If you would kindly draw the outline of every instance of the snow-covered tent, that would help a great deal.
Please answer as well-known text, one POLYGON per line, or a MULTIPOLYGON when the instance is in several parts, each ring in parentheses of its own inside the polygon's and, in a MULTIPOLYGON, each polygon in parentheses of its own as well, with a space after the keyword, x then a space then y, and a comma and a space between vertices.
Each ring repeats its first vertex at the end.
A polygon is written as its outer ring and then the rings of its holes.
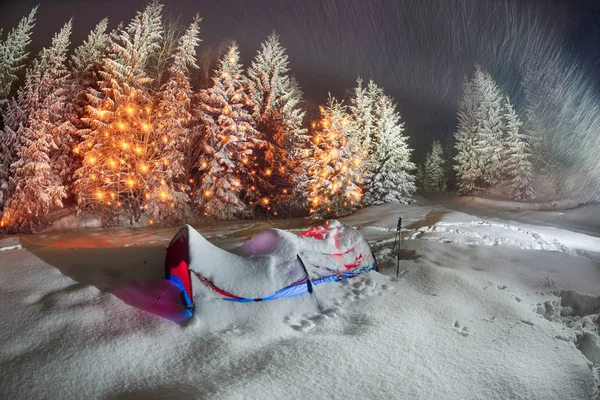
POLYGON ((193 316, 198 292, 207 288, 218 297, 231 302, 257 302, 298 295, 312 291, 313 286, 352 277, 364 272, 377 269, 376 261, 368 243, 358 231, 337 221, 331 221, 324 226, 314 227, 298 235, 280 229, 266 229, 239 247, 231 251, 224 250, 212 244, 188 224, 174 236, 167 249, 165 264, 165 279, 154 282, 140 282, 116 290, 115 294, 129 304, 175 321, 183 321, 193 316))
POLYGON ((188 224, 175 235, 167 249, 165 268, 166 279, 174 283, 180 291, 181 302, 193 313, 195 290, 198 284, 207 286, 224 299, 229 301, 248 302, 270 300, 280 297, 287 297, 301 294, 311 290, 312 285, 349 278, 366 271, 377 268, 376 261, 368 243, 358 231, 337 221, 330 221, 327 225, 312 228, 298 236, 290 232, 277 229, 268 229, 259 233, 246 243, 230 252, 220 249, 208 241, 188 224))

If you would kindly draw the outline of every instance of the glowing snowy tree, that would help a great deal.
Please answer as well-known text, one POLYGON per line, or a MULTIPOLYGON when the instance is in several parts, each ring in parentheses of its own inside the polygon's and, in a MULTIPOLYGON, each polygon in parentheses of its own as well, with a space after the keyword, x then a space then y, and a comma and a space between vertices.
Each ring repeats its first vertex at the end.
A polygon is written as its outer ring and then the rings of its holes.
POLYGON ((21 19, 18 25, 10 31, 5 39, 0 42, 0 114, 3 131, 0 131, 0 214, 3 209, 10 193, 9 179, 10 175, 10 166, 17 155, 18 139, 17 132, 20 124, 25 122, 28 110, 32 107, 25 89, 20 90, 15 97, 9 101, 5 99, 11 94, 12 85, 17 79, 17 73, 24 67, 24 61, 28 55, 25 51, 26 46, 30 43, 30 39, 35 20, 37 6, 32 9, 29 15, 21 19))
POLYGON ((364 201, 367 205, 391 203, 409 203, 413 194, 416 190, 414 181, 415 179, 411 172, 417 168, 410 160, 411 150, 408 145, 408 137, 403 134, 404 125, 392 99, 381 92, 376 98, 374 105, 375 117, 375 148, 372 160, 376 160, 376 165, 369 180, 365 186, 365 197, 364 201))
POLYGON ((479 165, 479 160, 475 152, 475 143, 477 139, 478 124, 476 112, 477 104, 476 94, 472 82, 465 79, 463 86, 463 94, 459 104, 458 113, 458 128, 455 134, 457 154, 455 157, 457 163, 454 168, 457 174, 459 193, 464 194, 470 193, 476 186, 481 177, 479 165))
POLYGON ((379 97, 383 95, 382 89, 376 86, 372 80, 367 86, 363 86, 362 79, 359 78, 352 97, 351 98, 349 109, 353 119, 355 121, 359 133, 360 151, 359 157, 365 161, 362 164, 362 173, 364 182, 369 182, 372 178, 379 161, 375 159, 376 153, 376 146, 378 139, 377 124, 375 112, 377 102, 379 97))
MULTIPOLYGON (((213 78, 213 86, 200 92, 199 96, 200 106, 200 118, 204 125, 206 131, 204 139, 205 148, 199 162, 200 177, 194 199, 196 204, 203 209, 206 216, 222 219, 233 219, 242 215, 247 211, 246 199, 249 203, 256 201, 255 158, 252 150, 262 143, 258 137, 259 133, 253 128, 254 120, 251 113, 254 107, 248 91, 248 87, 239 59, 239 52, 236 44, 233 44, 222 58, 213 78)), ((266 206, 269 202, 269 198, 261 199, 266 206)))
POLYGON ((478 102, 476 112, 478 124, 474 146, 474 151, 478 162, 481 178, 486 185, 493 185, 499 183, 503 176, 502 142, 504 127, 502 118, 503 116, 503 97, 498 87, 492 77, 477 65, 473 80, 474 88, 478 102))
POLYGON ((257 173, 262 178, 257 183, 261 195, 270 199, 269 203, 265 208, 272 207, 275 214, 292 200, 298 166, 298 141, 305 142, 307 138, 302 123, 304 112, 297 106, 302 97, 302 92, 294 81, 289 75, 288 58, 276 34, 272 34, 262 43, 261 48, 248 70, 248 78, 250 82, 250 93, 255 106, 255 114, 257 122, 256 129, 260 132, 264 145, 256 150, 257 162, 256 161, 257 173))
POLYGON ((506 132, 505 161, 506 174, 510 179, 511 185, 514 190, 513 195, 517 200, 527 200, 536 197, 530 184, 533 174, 533 168, 530 161, 531 153, 529 149, 530 146, 524 135, 520 133, 520 128, 522 124, 507 96, 505 103, 506 132))
POLYGON ((304 168, 308 171, 309 211, 312 219, 321 219, 347 214, 359 207, 363 195, 360 187, 362 183, 361 166, 359 132, 355 122, 348 113, 345 106, 330 96, 327 106, 321 109, 321 129, 317 131, 313 143, 313 155, 304 161, 304 168))
POLYGON ((90 33, 85 41, 75 49, 71 58, 70 69, 71 74, 69 96, 72 100, 64 111, 65 117, 70 119, 74 127, 74 131, 65 132, 57 145, 59 147, 58 156, 53 164, 53 167, 64 183, 68 195, 75 197, 73 187, 76 172, 81 166, 81 158, 73 152, 73 148, 79 145, 81 138, 75 131, 88 127, 80 118, 85 115, 85 108, 89 103, 87 94, 89 88, 98 89, 98 72, 102 64, 102 60, 105 56, 110 42, 109 35, 106 31, 108 24, 108 20, 103 18, 90 33))
POLYGON ((129 214, 131 221, 139 219, 143 211, 148 208, 148 202, 152 197, 175 206, 166 182, 164 171, 169 162, 163 155, 162 150, 171 141, 168 136, 160 133, 152 124, 153 116, 152 101, 148 89, 151 82, 144 71, 147 60, 156 49, 161 36, 161 17, 162 5, 154 2, 149 4, 143 12, 139 12, 126 28, 118 30, 113 37, 109 56, 104 59, 97 90, 90 86, 87 93, 89 104, 86 108, 86 115, 82 119, 89 127, 79 131, 83 141, 73 150, 82 156, 82 166, 76 173, 76 188, 79 207, 102 210, 107 221, 111 221, 123 211, 129 214))
POLYGON ((17 73, 24 67, 24 62, 28 55, 25 49, 30 42, 31 35, 35 22, 35 15, 37 11, 37 6, 33 8, 28 16, 22 18, 17 26, 10 31, 5 39, 0 42, 0 100, 7 98, 11 91, 12 85, 17 79, 17 73))
POLYGON ((502 98, 500 91, 492 77, 477 65, 473 78, 469 81, 465 81, 463 88, 463 95, 459 104, 458 117, 459 122, 458 129, 455 135, 457 154, 455 158, 457 162, 455 169, 457 173, 459 192, 465 194, 470 193, 476 188, 497 184, 503 177, 503 160, 502 155, 504 127, 502 117, 503 117, 502 98))
POLYGON ((168 79, 158 94, 158 104, 153 116, 153 125, 155 130, 160 137, 167 137, 168 141, 163 145, 161 150, 163 158, 168 162, 159 164, 165 184, 161 190, 166 191, 169 201, 161 201, 160 196, 152 196, 149 205, 149 213, 157 219, 164 219, 168 217, 175 219, 181 219, 189 201, 187 179, 186 154, 190 141, 192 116, 191 111, 191 100, 193 95, 189 77, 190 69, 197 68, 195 61, 196 57, 196 49, 200 41, 198 37, 200 20, 197 15, 192 23, 181 37, 173 57, 173 62, 168 71, 168 79))
POLYGON ((62 201, 66 194, 62 181, 52 168, 53 155, 58 149, 57 144, 62 136, 73 130, 69 120, 64 119, 64 110, 68 101, 67 97, 66 82, 68 75, 66 64, 67 51, 70 43, 71 20, 53 37, 51 46, 42 50, 32 66, 27 72, 25 85, 17 99, 26 99, 22 105, 28 105, 27 115, 19 125, 17 133, 18 143, 16 161, 10 165, 11 176, 10 181, 11 195, 6 205, 2 219, 3 223, 13 230, 32 231, 50 211, 62 207, 62 201))
POLYGON ((444 159, 443 150, 440 142, 436 140, 433 142, 431 150, 427 156, 424 171, 424 187, 426 190, 437 191, 442 191, 446 189, 444 169, 444 159))

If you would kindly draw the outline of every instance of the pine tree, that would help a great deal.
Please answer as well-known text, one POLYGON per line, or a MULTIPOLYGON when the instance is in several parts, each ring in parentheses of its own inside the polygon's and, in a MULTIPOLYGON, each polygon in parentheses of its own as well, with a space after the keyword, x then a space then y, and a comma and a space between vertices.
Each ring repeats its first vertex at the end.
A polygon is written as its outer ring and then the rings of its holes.
POLYGON ((102 60, 106 55, 110 42, 110 36, 107 31, 108 24, 108 20, 104 17, 89 34, 85 41, 75 49, 71 59, 71 68, 77 88, 83 88, 92 85, 96 83, 97 70, 102 66, 102 60))
POLYGON ((532 199, 535 195, 530 183, 533 173, 533 168, 530 159, 531 154, 529 150, 529 144, 523 135, 519 132, 522 124, 507 96, 505 103, 506 135, 505 160, 506 158, 506 173, 511 181, 511 186, 514 190, 513 195, 515 199, 522 200, 532 199))
POLYGON ((29 54, 24 50, 30 42, 33 28, 35 24, 35 16, 38 6, 35 6, 28 16, 22 18, 17 26, 8 33, 6 38, 0 44, 0 100, 6 99, 11 92, 13 83, 18 79, 17 74, 24 66, 24 61, 29 54))
POLYGON ((460 101, 458 115, 459 125, 455 136, 458 153, 455 158, 458 164, 454 167, 457 172, 459 193, 466 194, 471 192, 477 187, 481 187, 497 184, 503 177, 502 140, 504 128, 502 117, 502 97, 499 89, 492 77, 477 65, 473 78, 469 81, 465 81, 463 88, 463 96, 460 101))
POLYGON ((345 106, 330 96, 327 106, 321 109, 321 129, 317 132, 314 140, 312 157, 304 161, 304 169, 308 172, 309 210, 311 218, 318 220, 348 214, 359 206, 363 195, 361 190, 362 178, 359 172, 363 160, 359 158, 360 154, 358 150, 360 146, 358 127, 347 111, 345 106))
POLYGON ((498 184, 502 177, 503 166, 502 163, 502 139, 504 128, 502 119, 503 113, 502 105, 503 99, 500 91, 492 77, 477 65, 473 81, 475 90, 479 101, 476 112, 478 123, 478 128, 474 146, 474 150, 479 164, 480 172, 483 182, 488 185, 498 184))
POLYGON ((437 191, 444 191, 446 187, 444 172, 444 159, 443 150, 440 142, 436 140, 433 142, 431 150, 428 154, 426 160, 424 172, 424 187, 426 190, 437 191))
POLYGON ((415 175, 415 184, 416 188, 420 188, 423 189, 424 187, 424 176, 425 178, 423 164, 419 164, 418 163, 417 168, 415 175))
POLYGON ((403 135, 404 125, 393 101, 389 96, 382 93, 377 96, 375 104, 376 146, 373 158, 378 163, 370 180, 366 185, 365 204, 374 205, 389 203, 401 203, 406 204, 410 202, 412 196, 416 189, 414 182, 415 178, 410 172, 417 168, 410 160, 411 150, 408 146, 407 137, 403 135))
MULTIPOLYGON (((196 204, 203 209, 204 215, 219 219, 233 219, 244 215, 248 207, 243 200, 256 201, 256 172, 254 168, 255 158, 252 151, 263 142, 258 138, 259 133, 252 127, 255 123, 252 115, 253 103, 248 94, 248 85, 243 73, 237 45, 233 44, 221 60, 213 78, 213 86, 200 92, 199 96, 200 118, 204 125, 206 132, 204 140, 205 148, 200 158, 199 167, 202 174, 198 180, 199 184, 194 197, 196 204)), ((266 205, 270 202, 265 197, 262 202, 266 205)))
POLYGON ((374 82, 370 81, 366 88, 362 83, 362 79, 357 79, 357 85, 353 92, 349 107, 351 115, 357 126, 359 133, 360 149, 361 153, 360 156, 364 161, 362 165, 362 174, 364 178, 364 182, 370 182, 377 167, 379 161, 375 159, 376 147, 378 137, 376 115, 376 103, 379 97, 383 95, 382 89, 376 86, 374 82))
POLYGON ((66 81, 68 74, 66 67, 66 60, 72 26, 71 20, 53 38, 51 46, 42 50, 40 54, 26 74, 26 83, 20 98, 27 99, 31 107, 24 122, 20 123, 17 135, 19 141, 16 160, 10 167, 11 176, 10 181, 11 196, 7 203, 2 220, 11 230, 31 231, 42 222, 47 213, 62 206, 62 201, 66 194, 62 181, 52 168, 53 154, 58 150, 57 143, 59 138, 72 128, 69 121, 64 119, 63 111, 67 102, 66 81))
POLYGON ((73 148, 78 148, 81 142, 81 138, 76 132, 87 128, 87 124, 80 119, 86 115, 86 108, 90 103, 87 95, 90 89, 98 90, 98 73, 102 65, 103 58, 107 56, 111 39, 107 32, 108 20, 105 18, 99 22, 89 34, 86 40, 74 50, 70 63, 71 85, 69 92, 69 97, 74 99, 64 111, 65 116, 71 120, 74 130, 65 133, 60 139, 58 156, 53 166, 64 183, 69 198, 75 198, 74 183, 76 172, 81 166, 81 158, 73 152, 73 148))
POLYGON ((188 173, 186 159, 186 151, 189 147, 192 121, 191 108, 192 90, 189 77, 190 69, 196 68, 196 49, 200 42, 199 35, 200 18, 197 14, 192 23, 181 37, 173 57, 173 62, 168 71, 168 79, 158 94, 158 103, 153 124, 160 136, 170 138, 162 150, 163 158, 168 161, 160 166, 165 169, 162 174, 165 180, 164 190, 172 203, 152 200, 149 207, 149 213, 157 219, 164 219, 168 217, 175 219, 183 219, 189 198, 186 191, 190 189, 186 181, 188 173), (175 207, 171 207, 174 202, 175 207))
POLYGON ((151 82, 144 70, 148 59, 157 48, 161 37, 161 19, 162 5, 153 1, 130 22, 128 26, 113 33, 108 56, 103 59, 103 67, 99 74, 98 90, 90 87, 87 94, 89 104, 85 109, 85 115, 82 119, 88 127, 79 131, 82 141, 74 150, 82 156, 82 167, 77 170, 75 185, 79 207, 102 210, 107 222, 112 222, 123 210, 130 216, 130 222, 139 220, 149 201, 157 198, 174 206, 173 199, 169 197, 164 173, 169 161, 163 157, 162 148, 170 142, 169 136, 161 135, 152 124, 152 99, 149 92, 151 82))
POLYGON ((456 170, 458 182, 458 191, 462 194, 468 194, 473 190, 481 179, 481 172, 478 155, 475 151, 475 143, 477 139, 478 125, 478 121, 476 113, 478 101, 476 92, 472 82, 465 79, 463 86, 463 95, 460 101, 458 111, 458 128, 455 134, 457 154, 454 159, 457 163, 454 168, 456 170))
POLYGON ((257 123, 256 129, 260 132, 264 145, 256 150, 257 162, 257 174, 262 178, 257 184, 262 197, 271 199, 266 208, 272 207, 277 216, 277 210, 282 210, 283 206, 288 206, 293 196, 295 183, 295 175, 298 171, 298 164, 296 141, 306 141, 305 131, 302 127, 304 112, 297 106, 302 97, 302 93, 297 84, 289 75, 288 58, 276 34, 272 34, 262 43, 261 48, 248 70, 248 78, 250 82, 250 94, 255 106, 254 113, 257 123))

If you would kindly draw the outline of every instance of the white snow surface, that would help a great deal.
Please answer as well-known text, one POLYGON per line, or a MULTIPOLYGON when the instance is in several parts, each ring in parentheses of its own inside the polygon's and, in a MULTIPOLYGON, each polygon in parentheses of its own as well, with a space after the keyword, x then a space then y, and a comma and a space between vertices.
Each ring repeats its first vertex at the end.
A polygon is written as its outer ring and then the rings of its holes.
MULTIPOLYGON (((323 311, 319 312, 313 294, 258 303, 232 303, 221 300, 206 288, 199 294, 195 318, 183 326, 129 306, 110 293, 111 289, 134 279, 162 279, 165 249, 176 230, 128 230, 94 231, 0 239, 0 305, 3 317, 0 329, 0 399, 278 399, 282 398, 513 399, 590 399, 598 396, 600 357, 600 238, 560 228, 482 218, 420 201, 412 205, 387 205, 367 208, 341 221, 358 228, 372 244, 382 270, 347 280, 314 287, 323 311), (392 252, 397 216, 404 216, 399 279, 395 278, 396 254, 392 252)), ((200 233, 219 246, 232 250, 248 239, 249 234, 265 225, 250 221, 216 229, 199 229, 200 233)), ((298 221, 290 221, 288 226, 298 228, 298 221)))

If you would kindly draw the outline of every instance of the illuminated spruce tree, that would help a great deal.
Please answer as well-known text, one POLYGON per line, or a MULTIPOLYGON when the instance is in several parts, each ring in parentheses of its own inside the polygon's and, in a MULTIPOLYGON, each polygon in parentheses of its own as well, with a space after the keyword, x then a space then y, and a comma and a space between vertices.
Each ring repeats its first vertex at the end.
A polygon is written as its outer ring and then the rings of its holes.
POLYGON ((377 124, 375 112, 375 107, 378 97, 382 95, 383 91, 371 80, 366 87, 363 84, 362 79, 359 78, 352 97, 350 103, 349 109, 353 119, 356 123, 359 134, 360 148, 361 154, 359 155, 364 161, 362 165, 362 171, 365 183, 369 181, 375 172, 378 162, 375 158, 375 154, 377 138, 377 124))
POLYGON ((306 133, 302 126, 302 121, 305 113, 298 106, 303 94, 296 83, 289 75, 288 58, 276 34, 272 34, 262 43, 261 48, 248 70, 248 78, 250 82, 250 94, 255 106, 254 110, 257 123, 256 128, 260 132, 264 145, 255 150, 257 158, 257 173, 262 179, 258 180, 257 185, 262 197, 270 198, 269 205, 261 204, 267 208, 271 207, 275 210, 280 210, 292 200, 294 191, 296 171, 299 165, 297 146, 299 141, 307 141, 306 133))
POLYGON ((73 148, 79 145, 81 137, 75 133, 80 129, 86 129, 86 124, 79 119, 85 115, 85 108, 89 103, 87 95, 89 87, 98 89, 98 77, 97 73, 110 43, 109 35, 106 31, 109 21, 105 18, 98 23, 83 43, 76 47, 71 58, 70 69, 71 74, 69 96, 72 100, 64 112, 70 119, 74 127, 74 131, 68 132, 61 136, 60 141, 57 145, 59 149, 57 158, 53 164, 53 167, 64 183, 69 197, 75 197, 73 185, 76 171, 81 167, 81 158, 73 152, 73 148))
POLYGON ((476 151, 476 145, 479 126, 477 111, 478 104, 477 93, 472 81, 464 79, 463 88, 463 94, 459 103, 458 114, 458 128, 455 134, 457 154, 454 159, 458 162, 454 167, 457 175, 458 183, 458 191, 462 194, 467 194, 473 191, 477 185, 481 185, 482 177, 480 166, 479 154, 476 151))
POLYGON ((504 128, 503 115, 504 111, 503 106, 503 97, 494 79, 477 65, 473 80, 479 103, 477 110, 478 129, 474 149, 480 164, 480 168, 483 180, 486 185, 494 185, 500 182, 503 177, 503 162, 502 153, 504 128))
POLYGON ((423 181, 423 185, 424 189, 434 191, 442 191, 446 189, 444 169, 444 159, 443 150, 440 142, 436 140, 433 142, 431 150, 427 155, 424 172, 423 181))
POLYGON ((13 84, 17 79, 17 73, 23 68, 25 59, 28 55, 25 50, 29 43, 34 24, 37 7, 34 7, 28 16, 22 18, 18 25, 9 32, 4 40, 0 41, 0 115, 1 119, 0 123, 3 129, 0 133, 0 215, 10 194, 10 167, 17 154, 18 142, 17 132, 20 124, 25 122, 27 115, 32 105, 28 100, 28 92, 24 89, 19 90, 14 98, 6 100, 10 94, 13 84))
POLYGON ((370 178, 365 185, 365 195, 364 202, 368 205, 375 205, 389 203, 401 203, 406 204, 410 202, 412 196, 416 189, 412 172, 416 167, 410 160, 411 150, 408 145, 408 137, 403 134, 404 125, 391 97, 379 92, 374 103, 375 148, 372 159, 375 166, 371 173, 370 178))
POLYGON ((455 158, 458 164, 455 168, 457 173, 459 192, 465 194, 472 192, 476 188, 482 188, 499 183, 504 178, 503 139, 504 129, 503 112, 503 98, 500 91, 493 78, 480 67, 476 66, 474 76, 464 84, 464 93, 459 105, 458 117, 459 121, 458 129, 455 135, 458 153, 455 158))
POLYGON ((0 41, 0 100, 7 98, 11 92, 13 83, 18 79, 17 74, 24 66, 24 62, 28 55, 25 49, 30 42, 33 28, 35 24, 35 15, 37 11, 37 6, 31 10, 29 15, 22 18, 17 26, 10 31, 4 40, 0 41))
POLYGON ((519 132, 522 124, 511 103, 508 97, 506 97, 505 104, 505 116, 506 121, 504 166, 505 164, 505 174, 510 180, 514 198, 520 200, 526 200, 534 198, 535 194, 530 184, 533 174, 533 167, 530 161, 531 154, 530 145, 523 134, 519 132))
MULTIPOLYGON (((196 204, 202 208, 205 216, 220 219, 233 219, 244 215, 247 209, 247 204, 257 201, 256 188, 256 158, 253 154, 253 149, 262 144, 258 132, 252 127, 255 123, 251 113, 254 106, 249 94, 248 87, 239 59, 238 45, 233 44, 221 59, 213 77, 213 86, 199 92, 199 114, 206 130, 204 143, 205 147, 199 162, 200 175, 194 199, 196 204)), ((270 202, 265 197, 262 202, 266 205, 270 202)))
POLYGON ((190 69, 196 68, 196 49, 200 41, 199 36, 199 27, 200 19, 197 15, 179 40, 178 45, 173 56, 173 61, 168 70, 168 79, 158 94, 158 104, 156 110, 153 114, 153 127, 160 137, 167 137, 168 141, 163 145, 161 150, 163 158, 169 163, 159 163, 165 183, 161 189, 166 191, 170 201, 162 201, 160 193, 156 196, 150 196, 149 207, 149 213, 158 219, 183 219, 189 201, 187 180, 186 155, 185 150, 189 147, 190 141, 192 116, 191 111, 191 100, 193 95, 189 77, 190 69))
POLYGON ((161 37, 161 17, 162 5, 155 2, 149 4, 143 12, 139 12, 126 28, 114 33, 109 54, 103 61, 103 66, 99 74, 98 90, 90 87, 87 94, 89 103, 85 110, 86 114, 82 119, 89 127, 79 131, 83 141, 73 150, 82 156, 82 166, 76 173, 76 188, 79 207, 102 210, 108 223, 123 212, 127 212, 131 222, 139 220, 142 212, 147 209, 149 200, 156 198, 175 207, 173 199, 166 182, 165 169, 170 161, 163 156, 162 148, 170 143, 169 135, 161 134, 152 124, 154 111, 148 89, 151 82, 144 71, 148 59, 157 48, 161 37))
POLYGON ((72 25, 70 20, 53 38, 51 46, 42 50, 26 74, 25 84, 16 97, 24 107, 25 115, 17 128, 17 152, 15 160, 10 166, 10 197, 6 205, 2 219, 3 224, 9 226, 11 230, 32 231, 40 224, 48 213, 63 206, 62 200, 67 196, 61 179, 51 167, 60 137, 73 130, 69 120, 65 120, 64 110, 68 100, 66 87, 68 75, 66 61, 72 25))
POLYGON ((359 132, 356 124, 347 111, 345 106, 330 96, 326 107, 321 108, 320 130, 317 131, 313 140, 313 155, 304 161, 304 167, 308 172, 309 210, 311 218, 316 220, 348 214, 360 206, 362 195, 360 187, 362 183, 361 166, 359 132))

